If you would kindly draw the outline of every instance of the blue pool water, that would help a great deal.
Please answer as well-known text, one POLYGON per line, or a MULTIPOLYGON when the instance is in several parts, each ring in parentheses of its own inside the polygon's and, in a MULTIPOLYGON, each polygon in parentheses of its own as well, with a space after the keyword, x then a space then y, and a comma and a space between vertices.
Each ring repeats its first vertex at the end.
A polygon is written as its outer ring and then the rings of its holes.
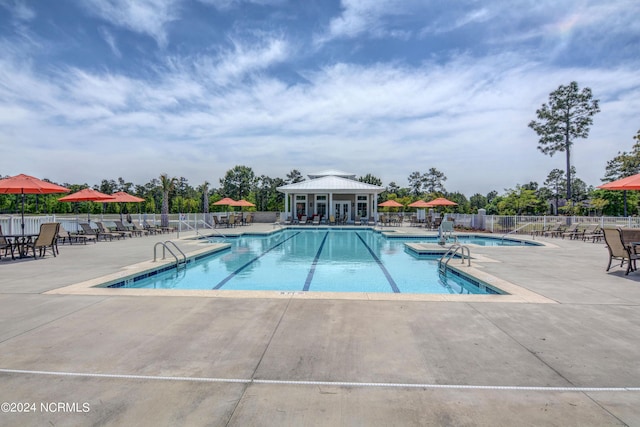
MULTIPOLYGON (((439 275, 436 257, 426 259, 413 256, 405 250, 406 239, 391 239, 369 229, 355 230, 316 229, 312 230, 285 230, 266 236, 248 236, 231 239, 231 248, 192 262, 186 269, 172 269, 146 277, 119 283, 111 286, 122 287, 194 290, 252 290, 350 292, 409 293, 432 294, 464 293, 478 294, 499 292, 473 280, 449 272, 446 277, 439 275)), ((418 242, 427 239, 413 239, 418 242)))

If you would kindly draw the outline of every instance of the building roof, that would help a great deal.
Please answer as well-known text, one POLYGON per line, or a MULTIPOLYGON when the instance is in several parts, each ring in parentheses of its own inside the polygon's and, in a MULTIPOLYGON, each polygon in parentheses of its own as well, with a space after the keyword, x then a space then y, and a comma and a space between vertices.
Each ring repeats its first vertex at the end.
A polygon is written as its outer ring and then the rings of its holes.
POLYGON ((355 174, 338 170, 333 169, 327 170, 310 174, 307 175, 311 179, 315 179, 327 176, 336 176, 349 179, 355 179, 355 174))
POLYGON ((282 186, 276 189, 283 193, 348 193, 377 194, 385 191, 384 187, 379 186, 366 183, 355 180, 332 175, 308 180, 282 186))

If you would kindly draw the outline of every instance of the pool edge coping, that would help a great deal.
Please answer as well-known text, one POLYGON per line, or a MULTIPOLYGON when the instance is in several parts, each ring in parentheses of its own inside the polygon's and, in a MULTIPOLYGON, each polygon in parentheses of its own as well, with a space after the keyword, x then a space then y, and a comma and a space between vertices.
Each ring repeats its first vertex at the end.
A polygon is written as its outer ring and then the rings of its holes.
MULTIPOLYGON (((81 295, 104 296, 165 296, 223 298, 322 299, 397 301, 495 302, 508 303, 548 303, 557 304, 557 302, 527 289, 487 273, 472 266, 447 266, 460 274, 507 292, 503 295, 453 294, 422 294, 400 293, 346 292, 282 291, 201 290, 148 289, 119 287, 111 288, 107 284, 114 284, 140 275, 159 270, 176 262, 175 260, 146 261, 126 266, 119 271, 102 276, 47 291, 42 294, 49 295, 81 295)), ((214 247, 206 247, 186 252, 188 262, 198 257, 209 255, 230 248, 230 243, 213 243, 214 247)), ((476 262, 495 262, 487 257, 476 258, 476 262)))

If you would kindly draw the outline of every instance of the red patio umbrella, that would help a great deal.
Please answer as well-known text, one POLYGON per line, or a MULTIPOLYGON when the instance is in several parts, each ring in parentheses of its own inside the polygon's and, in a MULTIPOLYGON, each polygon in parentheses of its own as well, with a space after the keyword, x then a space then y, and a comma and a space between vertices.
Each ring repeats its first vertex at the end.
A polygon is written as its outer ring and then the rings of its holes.
MULTIPOLYGON (((92 201, 90 202, 98 201, 105 202, 110 201, 114 201, 115 197, 110 195, 105 194, 98 191, 90 188, 86 188, 75 193, 63 197, 58 199, 58 201, 65 202, 71 202, 92 201)), ((90 222, 90 215, 88 211, 88 219, 90 222)))
POLYGON ((111 194, 115 198, 112 200, 105 200, 105 202, 111 202, 132 203, 138 203, 143 202, 146 200, 145 199, 135 196, 134 196, 123 191, 122 191, 111 194))
POLYGON ((22 205, 21 228, 22 233, 24 236, 24 214, 25 194, 44 194, 65 193, 71 191, 70 189, 24 174, 21 174, 0 180, 0 194, 22 194, 22 205))
POLYGON ((380 207, 403 207, 403 204, 400 203, 394 200, 388 200, 377 205, 380 207))
MULTIPOLYGON (((111 200, 104 200, 104 202, 111 203, 111 202, 126 203, 138 203, 145 202, 145 199, 137 197, 123 191, 122 191, 111 194, 115 198, 111 200)), ((122 212, 120 212, 120 218, 122 221, 122 212)))
POLYGON ((597 187, 598 188, 608 190, 640 190, 640 174, 627 177, 618 180, 603 184, 597 187))
POLYGON ((213 204, 213 205, 220 206, 235 206, 236 201, 228 197, 226 197, 214 203, 213 204))
POLYGON ((598 186, 597 188, 608 190, 621 190, 625 191, 624 196, 624 215, 627 216, 627 207, 626 190, 640 190, 640 174, 630 176, 598 186))
POLYGON ((458 204, 443 197, 437 198, 427 203, 425 207, 444 206, 454 206, 458 204))
POLYGON ((241 199, 231 204, 231 206, 248 207, 255 207, 255 204, 243 199, 241 199))
POLYGON ((418 200, 408 205, 409 207, 418 208, 425 208, 430 207, 433 205, 429 205, 426 201, 422 200, 418 200))

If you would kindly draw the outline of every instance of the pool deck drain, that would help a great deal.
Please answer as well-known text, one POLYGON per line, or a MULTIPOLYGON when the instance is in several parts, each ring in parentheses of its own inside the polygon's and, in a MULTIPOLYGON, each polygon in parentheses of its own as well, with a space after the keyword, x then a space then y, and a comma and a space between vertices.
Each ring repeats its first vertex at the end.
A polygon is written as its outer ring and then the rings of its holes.
MULTIPOLYGON (((541 239, 545 247, 472 247, 472 268, 531 292, 531 300, 515 295, 443 296, 433 300, 389 299, 388 294, 312 296, 303 292, 281 292, 280 296, 242 295, 184 295, 178 298, 155 297, 158 293, 132 289, 90 289, 71 286, 111 275, 122 277, 150 266, 155 242, 178 237, 166 235, 60 247, 60 257, 0 262, 0 402, 88 402, 91 410, 85 413, 0 413, 0 424, 15 425, 176 425, 400 425, 640 425, 640 366, 640 272, 626 276, 620 267, 605 273, 607 254, 605 245, 556 239, 541 239)), ((209 250, 200 242, 180 239, 178 245, 190 253, 209 250)), ((270 232, 272 224, 257 224, 228 231, 270 232)), ((393 233, 424 232, 406 227, 393 233)))

